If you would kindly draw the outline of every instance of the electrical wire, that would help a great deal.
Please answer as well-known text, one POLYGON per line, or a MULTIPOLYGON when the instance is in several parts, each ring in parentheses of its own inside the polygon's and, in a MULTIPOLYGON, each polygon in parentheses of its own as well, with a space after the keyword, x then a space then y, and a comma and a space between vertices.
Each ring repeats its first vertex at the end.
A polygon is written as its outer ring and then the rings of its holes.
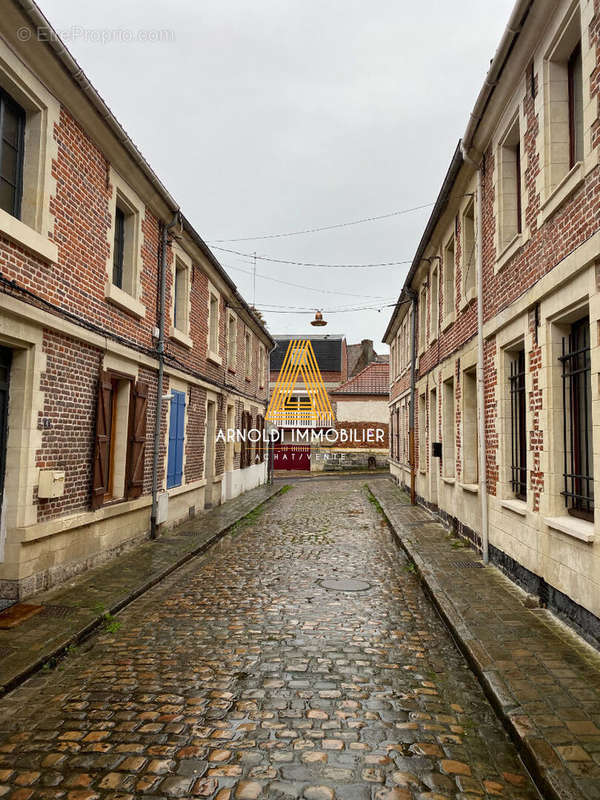
POLYGON ((213 246, 212 249, 248 258, 252 260, 256 259, 271 262, 279 263, 296 266, 311 267, 338 268, 342 269, 355 268, 361 268, 382 267, 403 265, 412 263, 412 259, 407 260, 358 264, 335 264, 323 263, 305 262, 278 258, 230 249, 213 246))
POLYGON ((310 228, 289 232, 250 236, 227 239, 221 239, 209 240, 215 243, 231 243, 243 241, 252 241, 281 238, 302 235, 348 227, 369 222, 377 221, 403 215, 427 208, 433 207, 434 203, 429 203, 406 209, 399 210, 380 215, 324 226, 310 228))
POLYGON ((295 288, 298 288, 323 293, 365 298, 372 299, 383 299, 383 296, 374 296, 362 294, 349 293, 337 290, 333 290, 321 289, 309 286, 296 284, 262 274, 231 265, 223 265, 227 270, 231 269, 239 271, 249 275, 295 288))

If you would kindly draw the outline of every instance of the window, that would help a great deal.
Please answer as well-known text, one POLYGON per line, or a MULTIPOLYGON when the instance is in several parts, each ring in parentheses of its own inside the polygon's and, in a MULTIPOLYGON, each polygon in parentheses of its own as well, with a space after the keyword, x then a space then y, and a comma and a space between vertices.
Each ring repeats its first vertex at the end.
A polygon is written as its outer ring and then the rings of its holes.
POLYGON ((179 258, 175 258, 175 265, 174 301, 173 310, 173 324, 176 329, 187 334, 189 325, 188 314, 189 292, 189 272, 187 267, 179 258))
POLYGON ((209 351, 211 354, 218 355, 218 334, 219 312, 219 298, 211 291, 209 295, 209 351))
POLYGON ((419 344, 420 350, 424 350, 426 343, 426 332, 427 310, 427 288, 424 284, 420 292, 419 303, 420 307, 419 322, 419 344))
POLYGON ((252 427, 252 416, 250 412, 244 411, 243 410, 241 420, 241 441, 240 464, 240 468, 246 468, 252 464, 252 444, 248 439, 248 433, 252 427))
POLYGON ((443 268, 444 272, 444 315, 447 316, 452 314, 455 310, 455 252, 454 237, 452 237, 445 247, 443 268))
POLYGON ((562 352, 560 359, 562 370, 564 475, 564 495, 566 508, 571 515, 593 520, 594 500, 593 467, 593 439, 590 352, 590 328, 589 317, 585 317, 572 325, 569 334, 562 338, 562 352))
POLYGON ((462 483, 467 484, 476 484, 478 480, 478 440, 477 417, 477 388, 476 369, 463 372, 463 397, 462 420, 462 483))
POLYGON ((258 378, 259 388, 263 388, 265 384, 265 351, 263 346, 259 344, 259 359, 258 378))
POLYGON ((105 503, 126 497, 131 500, 141 495, 143 487, 146 435, 146 425, 148 386, 142 382, 138 382, 104 371, 100 376, 97 402, 96 429, 91 505, 92 509, 97 509, 105 503))
POLYGON ((501 143, 499 150, 499 242, 500 250, 504 250, 507 246, 522 230, 521 169, 520 138, 519 118, 516 118, 501 143))
POLYGON ((431 330, 431 339, 435 340, 438 335, 439 301, 439 296, 438 292, 439 288, 438 279, 438 269, 437 266, 433 269, 431 276, 431 320, 430 324, 431 330))
POLYGON ((119 196, 115 207, 114 220, 114 229, 112 273, 112 284, 135 298, 137 287, 136 250, 137 246, 137 216, 125 200, 119 196))
POLYGON ((21 204, 23 188, 23 164, 24 146, 25 112, 10 96, 0 89, 0 208, 17 218, 21 217, 21 204))
POLYGON ((256 426, 257 429, 260 433, 260 438, 256 445, 256 451, 255 462, 260 463, 264 462, 265 458, 265 444, 263 440, 264 424, 264 418, 261 414, 257 415, 256 426))
POLYGON ((579 42, 570 56, 567 64, 568 84, 569 133, 569 163, 570 169, 578 162, 583 160, 583 78, 581 46, 579 42))
POLYGON ((476 286, 476 263, 475 240, 475 229, 474 200, 472 197, 463 215, 462 224, 462 270, 463 298, 466 303, 473 297, 476 286))
POLYGON ((252 359, 251 344, 251 334, 247 331, 245 334, 245 376, 246 380, 250 380, 251 378, 252 359))
POLYGON ((442 384, 442 401, 443 425, 442 442, 443 456, 442 461, 443 475, 447 477, 455 477, 455 409, 454 380, 451 378, 442 384))
POLYGON ((418 456, 419 464, 419 468, 422 472, 426 472, 426 437, 427 433, 426 428, 426 399, 425 394, 419 395, 419 403, 418 407, 419 411, 418 423, 419 427, 419 451, 418 456))
POLYGON ((169 431, 167 461, 167 489, 182 485, 183 476, 183 467, 186 395, 183 391, 171 390, 171 396, 169 418, 169 431))
POLYGON ((112 278, 113 284, 119 288, 123 288, 124 245, 125 235, 125 215, 121 208, 117 207, 115 211, 115 226, 113 252, 113 276, 112 278))
POLYGON ((565 22, 559 37, 545 57, 544 70, 544 124, 545 154, 544 164, 546 197, 552 194, 572 168, 584 159, 584 140, 583 111, 589 90, 588 83, 584 83, 582 43, 580 10, 578 3, 572 14, 565 22))
POLYGON ((236 367, 237 349, 237 318, 232 314, 230 314, 228 320, 228 366, 231 371, 235 371, 236 367))
POLYGON ((509 380, 510 404, 511 442, 511 489, 517 499, 525 500, 527 495, 527 446, 526 423, 525 358, 525 353, 523 349, 516 353, 511 354, 509 380))

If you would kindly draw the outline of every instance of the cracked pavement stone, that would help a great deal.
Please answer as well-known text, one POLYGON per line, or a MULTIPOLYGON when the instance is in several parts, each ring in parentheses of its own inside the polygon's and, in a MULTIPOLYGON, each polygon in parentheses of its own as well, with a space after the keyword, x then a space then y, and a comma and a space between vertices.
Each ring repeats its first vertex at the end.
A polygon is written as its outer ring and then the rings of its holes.
MULTIPOLYGON (((451 797, 504 797, 513 800, 532 800, 537 796, 512 746, 481 690, 359 482, 342 478, 300 483, 265 507, 256 519, 171 575, 120 613, 121 629, 114 635, 104 631, 62 662, 59 669, 38 674, 0 701, 0 797, 81 800, 136 797, 253 800, 261 798, 303 798, 307 800, 402 800, 451 797), (371 587, 365 593, 324 589, 321 580, 366 580, 371 587)), ((560 756, 591 769, 579 751, 560 747, 559 729, 550 725, 560 756)), ((582 736, 599 735, 596 726, 572 721, 582 736)))

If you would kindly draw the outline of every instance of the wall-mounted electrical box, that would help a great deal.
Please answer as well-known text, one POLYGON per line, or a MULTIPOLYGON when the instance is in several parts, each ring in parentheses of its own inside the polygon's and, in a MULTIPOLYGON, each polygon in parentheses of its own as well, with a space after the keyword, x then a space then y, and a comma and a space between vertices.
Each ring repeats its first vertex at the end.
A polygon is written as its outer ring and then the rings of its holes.
POLYGON ((42 469, 39 474, 38 495, 39 499, 47 499, 60 497, 64 496, 65 484, 65 470, 42 469))

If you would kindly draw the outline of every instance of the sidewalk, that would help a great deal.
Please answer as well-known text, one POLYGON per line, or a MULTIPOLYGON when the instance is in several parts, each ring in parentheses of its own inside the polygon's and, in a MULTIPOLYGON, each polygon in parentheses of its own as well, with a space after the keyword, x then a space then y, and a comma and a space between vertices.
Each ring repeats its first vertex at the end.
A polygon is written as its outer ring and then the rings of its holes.
POLYGON ((422 508, 410 506, 406 495, 390 480, 368 483, 400 544, 413 561, 425 587, 480 681, 487 695, 519 749, 520 753, 544 796, 562 800, 600 798, 600 655, 546 610, 526 607, 523 602, 526 595, 494 566, 483 567, 479 555, 454 538, 422 508))
POLYGON ((128 552, 99 567, 87 571, 68 583, 26 599, 24 603, 44 606, 43 610, 13 628, 0 631, 0 696, 15 687, 32 673, 57 657, 70 645, 80 640, 103 622, 103 612, 114 614, 188 560, 204 551, 217 541, 237 522, 279 492, 282 486, 266 486, 256 488, 181 525, 154 541, 147 540, 128 552))

